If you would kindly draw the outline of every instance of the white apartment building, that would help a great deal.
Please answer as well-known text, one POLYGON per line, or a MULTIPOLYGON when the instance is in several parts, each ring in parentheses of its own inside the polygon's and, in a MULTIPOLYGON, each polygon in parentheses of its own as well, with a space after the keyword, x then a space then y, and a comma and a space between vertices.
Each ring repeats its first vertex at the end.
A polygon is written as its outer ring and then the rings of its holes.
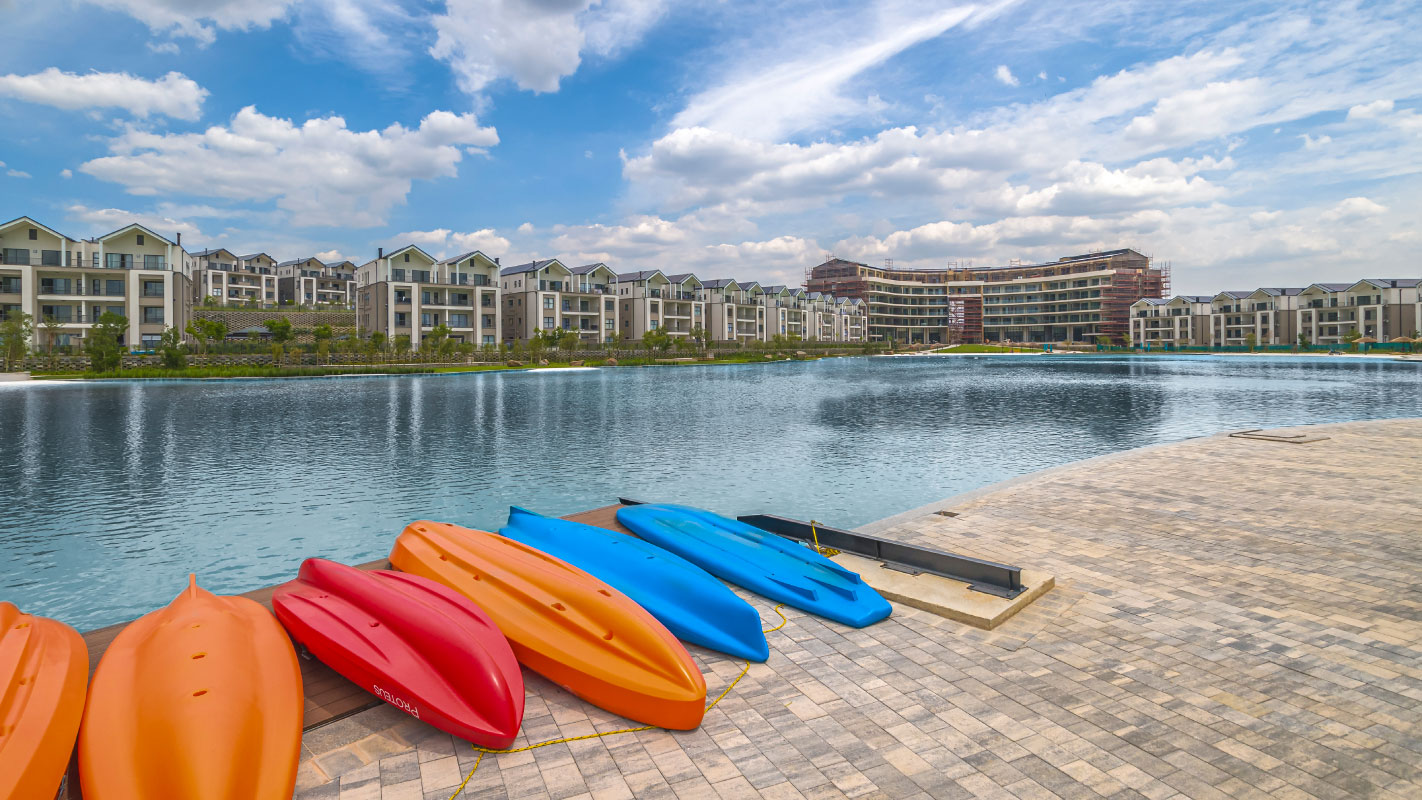
POLYGON ((497 343, 500 320, 498 262, 479 251, 473 251, 439 261, 415 245, 407 245, 388 254, 381 247, 376 258, 355 269, 356 321, 362 336, 378 331, 393 341, 398 336, 410 336, 411 347, 417 347, 434 328, 444 326, 450 329, 452 341, 491 345, 497 343))
POLYGON ((192 298, 184 268, 188 258, 179 244, 135 223, 91 240, 76 240, 25 216, 0 225, 0 316, 23 311, 33 317, 35 347, 77 347, 104 313, 118 313, 129 321, 121 343, 131 349, 153 349, 167 327, 185 328, 190 318, 192 298))
POLYGON ((264 307, 274 306, 278 302, 276 270, 272 259, 264 254, 254 254, 241 257, 224 248, 204 250, 191 254, 192 272, 197 302, 224 306, 255 304, 264 307))
POLYGON ((611 341, 618 330, 619 313, 615 296, 616 274, 604 264, 585 265, 574 270, 555 258, 535 261, 503 269, 500 274, 501 290, 503 297, 503 338, 505 342, 528 341, 536 332, 557 331, 576 331, 584 341, 611 341))
POLYGON ((343 308, 354 309, 356 294, 355 266, 350 260, 328 265, 313 256, 279 263, 276 267, 279 301, 283 304, 324 308, 343 308))

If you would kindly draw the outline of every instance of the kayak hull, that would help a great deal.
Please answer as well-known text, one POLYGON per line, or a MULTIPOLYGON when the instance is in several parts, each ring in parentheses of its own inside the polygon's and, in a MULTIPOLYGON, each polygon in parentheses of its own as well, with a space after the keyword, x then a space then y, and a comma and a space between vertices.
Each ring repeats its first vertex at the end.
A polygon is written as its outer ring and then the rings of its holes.
POLYGON ((409 525, 397 539, 389 559, 396 568, 431 579, 460 592, 482 608, 504 633, 520 663, 596 706, 636 721, 671 729, 697 728, 704 714, 705 682, 691 657, 670 632, 633 601, 603 582, 558 559, 504 537, 444 523, 422 521, 409 525))
POLYGON ((202 800, 286 800, 293 795, 299 757, 303 709, 303 686, 295 653, 285 632, 267 610, 251 599, 214 595, 198 587, 191 576, 189 587, 170 604, 129 624, 109 645, 94 674, 79 738, 79 772, 86 800, 152 800, 157 797, 202 800))
POLYGON ((72 754, 82 717, 88 681, 88 652, 81 636, 71 627, 56 620, 24 614, 12 603, 0 602, 0 800, 24 800, 53 797, 61 784, 72 754))
POLYGON ((289 633, 315 657, 352 682, 420 720, 481 747, 503 750, 511 745, 521 725, 524 705, 524 687, 521 671, 505 637, 483 611, 463 595, 419 575, 389 571, 366 571, 319 558, 305 560, 296 579, 275 589, 272 600, 275 615, 289 633))
POLYGON ((668 504, 647 504, 622 507, 616 513, 618 521, 643 539, 672 552, 720 578, 768 598, 852 627, 863 627, 888 617, 892 606, 857 575, 807 547, 733 519, 688 506, 668 504))
POLYGON ((547 517, 516 507, 510 509, 509 522, 498 533, 568 562, 616 588, 646 610, 679 639, 748 660, 764 663, 770 653, 758 611, 714 577, 686 560, 648 542, 616 532, 571 521, 547 517))

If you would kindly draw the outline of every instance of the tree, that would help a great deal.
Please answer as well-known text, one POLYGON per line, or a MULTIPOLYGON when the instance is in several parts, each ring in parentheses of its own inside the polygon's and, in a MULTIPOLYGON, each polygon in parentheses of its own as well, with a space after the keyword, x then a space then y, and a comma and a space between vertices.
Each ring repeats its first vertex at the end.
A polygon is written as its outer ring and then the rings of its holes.
POLYGON ((400 334, 394 337, 393 346, 397 353, 402 355, 408 353, 411 349, 411 337, 407 334, 400 334))
POLYGON ((57 356, 56 349, 58 342, 58 338, 65 324, 51 315, 47 315, 42 319, 41 326, 45 332, 45 346, 49 359, 51 368, 53 367, 57 356))
POLYGON ((32 315, 19 311, 9 311, 0 322, 0 352, 3 356, 4 364, 4 371, 10 371, 14 363, 24 360, 33 331, 32 315))
POLYGON ((1253 352, 1256 348, 1258 343, 1258 339, 1255 333, 1251 331, 1246 335, 1245 339, 1246 345, 1250 352, 1253 352))
POLYGON ((317 343, 324 341, 330 341, 333 337, 333 330, 329 324, 316 325, 312 330, 312 336, 317 343))
POLYGON ((1106 347, 1110 346, 1110 337, 1103 335, 1098 335, 1095 340, 1097 345, 1100 347, 1106 347))
POLYGON ((556 347, 561 351, 570 353, 575 350, 580 340, 578 332, 568 328, 557 335, 556 347))
POLYGON ((120 339, 128 329, 128 321, 124 316, 110 312, 100 315, 99 321, 90 329, 86 342, 86 349, 90 358, 90 370, 100 373, 111 372, 119 369, 124 348, 120 343, 120 339))
POLYGON ((643 344, 658 351, 665 351, 672 343, 672 336, 660 328, 655 328, 648 331, 643 335, 642 340, 643 344))
POLYGON ((1350 330, 1342 336, 1342 340, 1351 347, 1355 347, 1358 340, 1362 338, 1361 332, 1360 334, 1356 328, 1351 330, 1350 330))
POLYGON ((452 330, 447 326, 442 324, 433 327, 430 332, 422 336, 421 347, 421 352, 441 352, 444 344, 450 335, 452 330))
POLYGON ((690 339, 703 349, 707 346, 710 338, 709 331, 698 324, 692 328, 689 335, 690 339))
POLYGON ((541 358, 545 345, 543 334, 541 329, 535 329, 532 336, 528 342, 528 347, 529 357, 532 362, 538 362, 541 358))
POLYGON ((175 327, 169 327, 162 335, 158 349, 161 355, 163 365, 169 369, 185 369, 187 365, 186 347, 183 341, 181 332, 175 327))
POLYGON ((382 332, 376 331, 371 333, 368 341, 370 346, 373 351, 382 351, 386 343, 386 335, 382 332))
POLYGON ((262 323, 270 333, 271 341, 277 345, 282 345, 294 338, 294 332, 293 327, 289 319, 282 317, 281 318, 269 319, 262 323))

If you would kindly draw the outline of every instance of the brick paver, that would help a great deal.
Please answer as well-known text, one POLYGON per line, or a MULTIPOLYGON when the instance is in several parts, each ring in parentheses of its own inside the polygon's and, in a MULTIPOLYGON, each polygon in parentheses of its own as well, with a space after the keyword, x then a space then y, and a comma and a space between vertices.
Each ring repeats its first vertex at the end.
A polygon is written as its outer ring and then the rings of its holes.
MULTIPOLYGON (((1119 455, 1049 472, 949 505, 958 517, 927 515, 898 523, 886 535, 1053 573, 1058 587, 991 633, 898 605, 886 621, 859 631, 786 609, 791 623, 771 636, 771 658, 748 673, 696 731, 632 733, 483 758, 465 793, 479 798, 969 798, 1369 797, 1396 800, 1422 795, 1422 420, 1394 420, 1309 428, 1331 438, 1303 445, 1213 437, 1119 455)), ((447 799, 478 758, 467 745, 383 706, 308 733, 299 799, 447 799)), ((529 693, 523 735, 516 745, 629 726, 526 672, 529 693)), ((693 648, 713 696, 738 674, 743 663, 693 648)), ((780 621, 762 599, 744 594, 771 624, 780 621)))

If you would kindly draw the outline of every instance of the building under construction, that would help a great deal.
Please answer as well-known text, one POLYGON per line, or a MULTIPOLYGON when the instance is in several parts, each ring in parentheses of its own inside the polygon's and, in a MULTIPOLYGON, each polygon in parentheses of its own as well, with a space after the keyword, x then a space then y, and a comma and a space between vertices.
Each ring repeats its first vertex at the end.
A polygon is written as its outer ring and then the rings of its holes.
POLYGON ((871 339, 930 344, 997 342, 1091 342, 1103 336, 1116 340, 1129 336, 1130 305, 1143 298, 1165 297, 1169 291, 1169 265, 1153 265, 1150 258, 1130 248, 1065 257, 1051 263, 983 268, 957 265, 936 269, 902 269, 888 265, 880 267, 834 258, 809 270, 805 289, 864 300, 868 308, 869 335, 871 339))

